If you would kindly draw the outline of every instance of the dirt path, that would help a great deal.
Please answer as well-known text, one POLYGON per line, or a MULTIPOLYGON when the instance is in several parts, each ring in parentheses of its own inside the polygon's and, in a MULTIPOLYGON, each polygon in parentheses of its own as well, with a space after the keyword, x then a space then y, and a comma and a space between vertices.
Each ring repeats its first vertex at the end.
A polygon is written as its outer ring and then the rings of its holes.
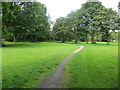
POLYGON ((63 62, 57 66, 56 70, 49 76, 44 80, 42 82, 39 87, 40 88, 59 88, 61 82, 63 71, 64 68, 67 63, 74 54, 78 52, 84 48, 84 46, 80 46, 80 48, 76 50, 71 54, 65 58, 63 62))

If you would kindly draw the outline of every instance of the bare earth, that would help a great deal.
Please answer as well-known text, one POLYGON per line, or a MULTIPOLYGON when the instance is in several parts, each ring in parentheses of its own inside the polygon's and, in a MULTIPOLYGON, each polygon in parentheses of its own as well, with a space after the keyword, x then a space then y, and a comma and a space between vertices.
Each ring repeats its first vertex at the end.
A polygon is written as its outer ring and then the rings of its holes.
POLYGON ((62 80, 62 78, 63 70, 68 61, 69 61, 74 54, 78 52, 84 48, 84 46, 80 46, 80 48, 74 51, 73 52, 73 53, 66 57, 62 63, 58 65, 56 69, 52 74, 42 81, 42 83, 37 87, 40 88, 60 88, 60 84, 62 80))

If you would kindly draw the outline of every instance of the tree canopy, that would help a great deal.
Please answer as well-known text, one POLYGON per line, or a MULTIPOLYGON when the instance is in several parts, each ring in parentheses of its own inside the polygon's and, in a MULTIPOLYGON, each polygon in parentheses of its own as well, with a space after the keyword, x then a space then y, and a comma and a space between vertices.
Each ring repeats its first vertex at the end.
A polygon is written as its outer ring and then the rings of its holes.
MULTIPOLYGON (((84 3, 81 8, 75 11, 70 13, 67 17, 62 17, 57 19, 55 25, 54 23, 54 28, 53 30, 57 32, 62 28, 63 31, 63 28, 68 27, 70 28, 64 29, 64 32, 68 32, 67 31, 71 32, 72 37, 71 39, 75 41, 76 44, 77 42, 78 41, 86 41, 87 44, 88 42, 88 40, 91 39, 91 43, 95 44, 97 40, 98 41, 102 41, 102 40, 104 36, 104 41, 106 41, 109 45, 110 37, 110 30, 118 30, 118 16, 116 12, 117 11, 114 11, 110 8, 105 8, 102 4, 101 2, 93 2, 89 1, 85 3, 84 3), (69 24, 63 25, 60 23, 58 22, 67 22, 65 23, 69 22, 69 24), (68 21, 63 19, 61 18, 65 18, 69 20, 68 21), (56 25, 60 27, 56 28, 55 27, 57 26, 56 25)), ((60 36, 64 35, 64 40, 66 40, 67 36, 63 33, 59 34, 60 36)), ((58 37, 58 33, 56 33, 56 34, 58 37)))
POLYGON ((34 42, 39 40, 43 40, 43 41, 49 37, 48 33, 50 29, 49 30, 50 26, 48 20, 49 19, 47 15, 46 16, 47 10, 44 4, 42 4, 38 2, 3 2, 3 8, 2 6, 3 12, 3 17, 2 15, 3 23, 3 37, 13 37, 14 41, 18 40, 19 41, 21 40, 30 41, 34 42))
MULTIPOLYGON (((120 28, 119 26, 120 22, 120 18, 118 18, 118 16, 117 12, 112 10, 112 8, 107 8, 103 6, 101 2, 97 0, 97 2, 93 2, 90 0, 87 1, 87 2, 83 4, 81 8, 75 11, 70 12, 66 17, 61 17, 56 20, 54 24, 50 21, 50 17, 47 13, 47 9, 45 5, 40 3, 41 2, 2 2, 2 38, 5 40, 17 42, 15 41, 32 41, 30 42, 44 41, 53 40, 65 42, 66 41, 73 41, 76 43, 79 41, 83 41, 87 43, 91 40, 91 43, 95 44, 98 41, 106 41, 108 45, 109 44, 111 36, 112 36, 110 31, 119 30, 120 28), (51 26, 52 24, 53 28, 51 30, 51 26)), ((118 7, 120 6, 119 4, 118 7)))

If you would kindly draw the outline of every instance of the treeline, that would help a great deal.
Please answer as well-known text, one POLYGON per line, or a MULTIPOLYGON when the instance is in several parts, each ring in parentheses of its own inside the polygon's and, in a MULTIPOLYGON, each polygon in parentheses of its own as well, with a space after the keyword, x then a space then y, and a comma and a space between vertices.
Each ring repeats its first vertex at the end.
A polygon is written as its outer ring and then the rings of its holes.
POLYGON ((15 41, 32 41, 30 42, 42 41, 49 40, 50 36, 49 35, 50 29, 49 16, 47 14, 47 9, 44 4, 42 4, 38 2, 2 2, 2 38, 5 40, 17 42, 15 41))
POLYGON ((42 4, 39 2, 2 2, 2 45, 4 45, 4 41, 10 41, 14 42, 19 41, 29 41, 33 42, 40 41, 63 41, 61 42, 69 41, 73 41, 76 43, 79 41, 83 41, 87 43, 90 41, 95 44, 97 40, 98 41, 106 41, 109 45, 110 39, 114 39, 117 38, 116 33, 112 33, 109 31, 111 30, 114 32, 114 30, 119 30, 120 22, 120 18, 118 18, 117 12, 112 10, 111 8, 106 8, 100 3, 102 2, 91 2, 87 1, 89 2, 84 3, 81 8, 68 14, 67 17, 59 17, 53 25, 52 31, 50 27, 51 25, 50 17, 51 16, 47 15, 47 9, 44 4, 42 4))
POLYGON ((108 45, 110 41, 114 36, 112 35, 118 35, 114 33, 109 32, 112 30, 112 32, 119 29, 119 24, 120 26, 118 15, 116 11, 114 11, 110 8, 105 8, 102 4, 101 2, 87 2, 83 4, 81 8, 67 15, 67 17, 61 17, 57 19, 53 27, 53 31, 55 34, 55 40, 59 40, 63 42, 68 41, 74 41, 76 44, 79 41, 85 41, 87 44, 90 39, 93 44, 97 43, 95 42, 97 41, 103 41, 107 42, 108 45))

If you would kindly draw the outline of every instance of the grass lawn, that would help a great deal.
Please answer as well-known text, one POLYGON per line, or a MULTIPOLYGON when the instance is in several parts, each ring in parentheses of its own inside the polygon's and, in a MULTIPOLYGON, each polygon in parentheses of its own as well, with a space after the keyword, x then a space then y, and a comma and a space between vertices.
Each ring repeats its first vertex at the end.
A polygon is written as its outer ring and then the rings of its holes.
POLYGON ((2 66, 3 72, 3 88, 32 88, 37 87, 37 86, 40 82, 43 79, 48 75, 55 70, 56 66, 67 56, 73 52, 71 51, 77 50, 75 49, 79 48, 77 45, 73 44, 67 44, 51 42, 33 43, 24 43, 26 42, 13 43, 7 42, 8 47, 3 47, 2 49, 3 55, 2 60, 3 58, 2 62, 3 68, 2 66))
POLYGON ((0 48, 0 90, 2 89, 2 48, 0 48))
POLYGON ((65 69, 63 76, 63 80, 62 87, 77 88, 114 88, 118 87, 118 44, 116 43, 111 43, 111 45, 106 45, 106 43, 99 43, 95 45, 91 44, 87 44, 87 45, 83 43, 78 43, 81 45, 85 46, 83 50, 75 54, 73 57, 66 66, 65 69))
POLYGON ((72 43, 62 43, 52 42, 32 43, 25 42, 13 43, 7 42, 8 47, 3 47, 2 50, 3 54, 2 57, 3 61, 2 59, 3 78, 2 76, 3 82, 3 88, 33 88, 37 87, 44 78, 55 70, 56 66, 67 56, 73 52, 71 51, 73 51, 79 48, 78 45, 80 45, 81 45, 85 46, 83 50, 75 54, 71 60, 68 63, 65 68, 63 76, 63 80, 62 87, 75 88, 111 88, 118 87, 118 44, 116 43, 111 43, 111 45, 106 45, 106 43, 99 43, 95 45, 93 44, 77 43, 79 44, 77 45, 72 43))

